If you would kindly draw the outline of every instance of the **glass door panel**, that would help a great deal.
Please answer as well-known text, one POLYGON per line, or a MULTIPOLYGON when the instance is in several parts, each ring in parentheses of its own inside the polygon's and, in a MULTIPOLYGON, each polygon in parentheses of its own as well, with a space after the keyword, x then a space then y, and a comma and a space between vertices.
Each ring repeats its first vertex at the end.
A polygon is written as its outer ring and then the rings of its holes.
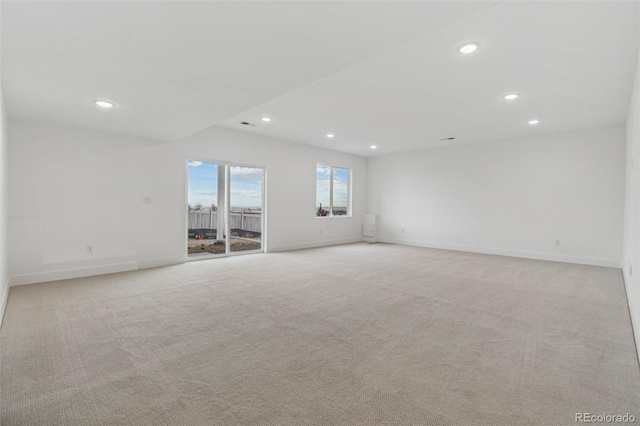
POLYGON ((224 215, 219 213, 224 212, 224 165, 201 161, 189 160, 187 164, 188 168, 187 184, 188 199, 187 203, 188 219, 188 229, 187 252, 190 257, 215 254, 226 254, 226 248, 224 226, 224 215))
POLYGON ((238 166, 231 165, 229 169, 229 206, 228 217, 230 233, 229 248, 231 252, 262 250, 263 214, 263 184, 264 170, 261 168, 238 166))

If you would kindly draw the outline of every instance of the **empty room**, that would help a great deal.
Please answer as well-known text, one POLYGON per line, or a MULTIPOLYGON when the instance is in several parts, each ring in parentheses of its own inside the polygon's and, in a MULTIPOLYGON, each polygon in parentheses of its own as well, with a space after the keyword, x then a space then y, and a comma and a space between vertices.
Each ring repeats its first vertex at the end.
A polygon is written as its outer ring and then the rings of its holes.
POLYGON ((0 0, 0 425, 395 425, 490 426, 640 423, 640 1, 24 1, 0 0))

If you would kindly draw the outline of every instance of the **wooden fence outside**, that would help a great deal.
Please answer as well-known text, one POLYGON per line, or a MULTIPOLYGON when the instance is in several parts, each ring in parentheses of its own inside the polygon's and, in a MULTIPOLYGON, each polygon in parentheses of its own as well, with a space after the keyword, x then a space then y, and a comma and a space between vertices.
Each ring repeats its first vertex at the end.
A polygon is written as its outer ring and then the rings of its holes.
MULTIPOLYGON (((262 213, 231 212, 230 217, 230 228, 262 233, 262 213)), ((188 229, 217 229, 218 212, 212 211, 192 211, 188 213, 188 229)))

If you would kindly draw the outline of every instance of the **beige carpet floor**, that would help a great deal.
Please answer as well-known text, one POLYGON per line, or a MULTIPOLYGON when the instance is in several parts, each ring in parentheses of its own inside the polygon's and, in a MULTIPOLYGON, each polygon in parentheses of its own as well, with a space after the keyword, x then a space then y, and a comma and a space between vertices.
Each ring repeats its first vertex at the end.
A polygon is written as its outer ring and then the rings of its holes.
POLYGON ((0 423, 4 425, 510 425, 573 425, 576 412, 640 415, 640 375, 620 270, 614 269, 382 244, 356 244, 282 253, 253 255, 189 263, 177 266, 12 288, 0 337, 0 423))

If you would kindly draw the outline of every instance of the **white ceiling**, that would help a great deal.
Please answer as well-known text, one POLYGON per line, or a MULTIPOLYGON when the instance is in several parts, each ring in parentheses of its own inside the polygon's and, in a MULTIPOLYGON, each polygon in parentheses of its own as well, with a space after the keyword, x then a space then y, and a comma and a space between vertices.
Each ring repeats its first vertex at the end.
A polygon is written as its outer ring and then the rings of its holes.
POLYGON ((467 143, 625 123, 638 50, 639 2, 541 1, 495 2, 410 1, 186 2, 31 2, 6 0, 2 2, 2 83, 9 115, 171 141, 215 125, 368 156, 439 146, 441 138, 456 137, 455 143, 467 143), (480 42, 481 48, 470 56, 461 55, 456 48, 469 41, 480 42), (115 101, 117 107, 105 112, 91 104, 97 98, 115 101), (512 90, 522 97, 509 103, 501 97, 512 90), (542 120, 536 128, 526 124, 531 117, 542 120), (273 118, 269 124, 259 121, 265 115, 273 118), (241 121, 256 123, 255 127, 242 126, 241 121), (335 133, 336 138, 326 139, 327 132, 335 133))

